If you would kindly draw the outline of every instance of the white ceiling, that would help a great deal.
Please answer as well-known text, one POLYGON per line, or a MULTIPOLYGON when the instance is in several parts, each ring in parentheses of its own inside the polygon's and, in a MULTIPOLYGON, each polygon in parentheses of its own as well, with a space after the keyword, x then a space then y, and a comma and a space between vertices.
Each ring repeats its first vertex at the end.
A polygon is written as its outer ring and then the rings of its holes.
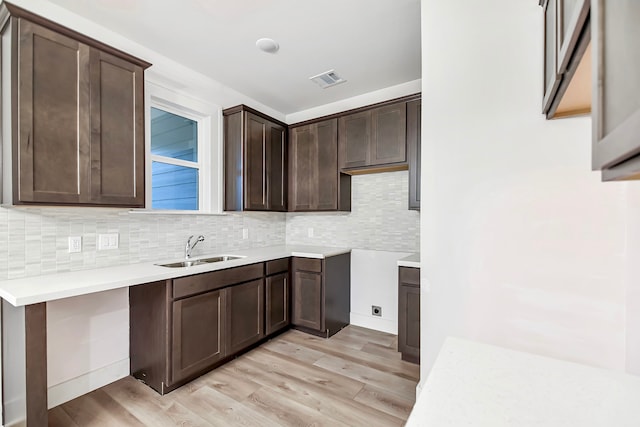
POLYGON ((179 1, 157 0, 49 0, 54 3, 99 24, 242 93, 284 114, 289 114, 421 78, 420 21, 420 0, 183 0, 179 1), (348 82, 322 90, 307 78, 332 68, 348 82), (281 45, 277 54, 267 54, 257 49, 254 42, 261 37, 272 37, 281 45))

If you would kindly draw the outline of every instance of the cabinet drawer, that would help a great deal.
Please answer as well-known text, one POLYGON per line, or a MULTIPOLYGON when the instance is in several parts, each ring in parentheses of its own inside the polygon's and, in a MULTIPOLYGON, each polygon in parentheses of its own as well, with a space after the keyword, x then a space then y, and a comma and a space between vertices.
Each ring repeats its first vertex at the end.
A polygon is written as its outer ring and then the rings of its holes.
POLYGON ((410 284, 420 286, 420 268, 403 267, 399 267, 399 278, 401 283, 406 284, 410 284))
POLYGON ((290 258, 285 258, 274 260, 266 262, 266 276, 271 275, 279 273, 288 271, 289 267, 289 262, 290 258))
POLYGON ((322 259, 306 258, 295 258, 295 265, 294 269, 297 270, 313 272, 322 272, 322 259))
POLYGON ((263 276, 263 263, 258 263, 245 266, 216 271, 197 275, 180 278, 173 280, 173 298, 175 299, 221 288, 230 285, 249 281, 263 276))

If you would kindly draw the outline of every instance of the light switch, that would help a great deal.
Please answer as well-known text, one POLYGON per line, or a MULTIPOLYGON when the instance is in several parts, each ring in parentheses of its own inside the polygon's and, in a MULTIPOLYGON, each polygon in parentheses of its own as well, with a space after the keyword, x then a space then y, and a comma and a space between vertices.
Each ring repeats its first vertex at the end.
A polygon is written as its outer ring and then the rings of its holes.
POLYGON ((98 250, 106 250, 117 249, 119 246, 119 237, 118 233, 111 233, 107 234, 98 234, 98 250))

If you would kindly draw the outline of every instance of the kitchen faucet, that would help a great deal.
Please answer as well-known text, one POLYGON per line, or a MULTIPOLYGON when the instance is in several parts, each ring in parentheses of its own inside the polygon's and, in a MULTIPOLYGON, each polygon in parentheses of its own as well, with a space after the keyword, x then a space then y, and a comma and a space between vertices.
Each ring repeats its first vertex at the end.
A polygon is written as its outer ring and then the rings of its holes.
POLYGON ((188 240, 185 247, 185 259, 187 260, 191 258, 191 253, 194 247, 200 242, 204 241, 204 239, 205 239, 203 235, 198 236, 197 240, 192 244, 191 245, 191 240, 195 236, 191 235, 188 240))

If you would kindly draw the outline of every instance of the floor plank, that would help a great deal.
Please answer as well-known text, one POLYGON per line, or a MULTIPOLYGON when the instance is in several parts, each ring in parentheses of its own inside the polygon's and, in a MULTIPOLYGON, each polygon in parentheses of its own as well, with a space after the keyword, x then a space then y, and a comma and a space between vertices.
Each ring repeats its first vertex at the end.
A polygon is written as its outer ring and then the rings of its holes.
POLYGON ((400 426, 404 424, 414 402, 415 387, 418 381, 419 367, 401 360, 395 349, 398 339, 393 335, 352 326, 348 326, 330 339, 319 338, 296 330, 290 330, 232 361, 172 392, 162 396, 132 377, 128 377, 66 403, 49 411, 49 425, 54 427, 101 426, 266 426, 400 426))

